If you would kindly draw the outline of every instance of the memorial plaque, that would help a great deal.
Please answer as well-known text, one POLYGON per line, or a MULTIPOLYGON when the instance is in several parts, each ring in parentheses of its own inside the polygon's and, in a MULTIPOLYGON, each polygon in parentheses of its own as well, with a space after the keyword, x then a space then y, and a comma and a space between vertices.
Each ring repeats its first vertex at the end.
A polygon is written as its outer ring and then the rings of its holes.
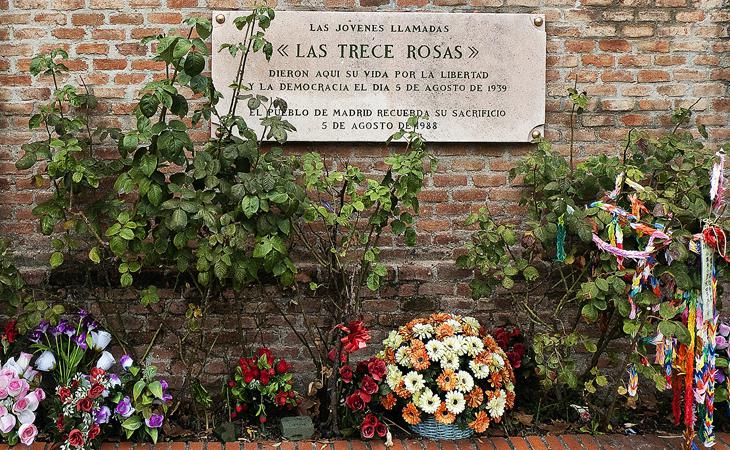
MULTIPOLYGON (((249 56, 244 81, 253 93, 285 99, 289 108, 284 115, 298 130, 288 137, 293 141, 382 141, 400 128, 410 115, 427 115, 421 130, 427 140, 439 142, 527 142, 543 134, 545 110, 545 75, 546 35, 543 15, 530 14, 279 11, 265 35, 273 45, 273 56, 268 63, 261 52, 249 56)), ((216 86, 224 95, 219 112, 226 114, 238 63, 227 50, 219 51, 221 44, 241 42, 245 34, 234 26, 234 18, 248 14, 242 11, 214 11, 212 75, 216 86)), ((265 114, 263 107, 251 113, 245 102, 239 102, 238 111, 252 128, 260 128, 258 119, 265 114)))

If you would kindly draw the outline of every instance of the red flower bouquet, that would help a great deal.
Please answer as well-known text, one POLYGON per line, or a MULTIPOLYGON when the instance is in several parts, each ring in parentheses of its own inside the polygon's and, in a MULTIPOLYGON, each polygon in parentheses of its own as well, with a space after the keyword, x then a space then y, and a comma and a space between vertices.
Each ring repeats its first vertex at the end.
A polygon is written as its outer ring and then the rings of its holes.
POLYGON ((232 420, 240 419, 251 420, 255 419, 260 424, 266 423, 271 416, 281 416, 292 410, 299 404, 300 400, 292 385, 292 378, 291 367, 284 358, 276 359, 269 348, 260 348, 253 357, 240 358, 233 376, 228 382, 227 387, 230 400, 230 416, 232 420))

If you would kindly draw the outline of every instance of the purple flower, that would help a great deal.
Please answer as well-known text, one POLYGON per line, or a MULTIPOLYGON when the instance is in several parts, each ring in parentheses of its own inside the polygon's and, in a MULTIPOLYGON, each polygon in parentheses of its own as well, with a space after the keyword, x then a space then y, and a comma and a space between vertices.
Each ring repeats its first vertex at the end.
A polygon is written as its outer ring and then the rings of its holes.
POLYGON ((163 390, 167 390, 168 388, 169 387, 167 382, 165 382, 167 381, 163 379, 159 381, 161 385, 163 390))
POLYGON ((124 418, 128 418, 136 410, 132 407, 130 397, 126 396, 116 405, 115 412, 124 418))
POLYGON ((115 387, 121 385, 121 381, 120 377, 116 374, 113 373, 109 373, 108 376, 112 387, 115 387))
POLYGON ((145 419, 145 422, 148 428, 160 428, 162 425, 164 420, 164 416, 160 414, 153 413, 148 419, 145 419))
POLYGON ((70 326, 67 320, 64 319, 59 322, 57 326, 51 330, 52 336, 57 336, 61 334, 65 334, 69 337, 73 335, 75 331, 73 327, 70 326))
POLYGON ((718 350, 724 349, 728 347, 728 343, 727 338, 721 335, 717 335, 715 340, 716 346, 718 350))
POLYGON ((36 328, 36 331, 38 331, 41 333, 46 333, 48 330, 50 325, 48 321, 44 320, 41 320, 36 328))
POLYGON ((78 314, 79 317, 83 319, 89 315, 87 311, 83 309, 79 309, 78 314))
POLYGON ((725 381, 726 377, 722 370, 716 370, 715 375, 715 381, 718 383, 722 383, 725 381))
POLYGON ((723 322, 719 324, 718 329, 718 333, 723 336, 727 337, 730 333, 730 325, 724 322, 723 322))
POLYGON ((43 334, 42 332, 36 329, 29 333, 28 338, 31 342, 36 343, 40 342, 41 338, 42 338, 43 334))
POLYGON ((102 406, 102 407, 94 411, 94 422, 97 424, 104 424, 108 423, 111 415, 110 409, 106 406, 102 406))
POLYGON ((133 361, 131 357, 129 355, 125 354, 120 357, 119 362, 122 367, 126 370, 127 370, 133 365, 133 361))
POLYGON ((81 332, 79 335, 74 338, 74 340, 78 347, 79 347, 85 351, 88 347, 86 341, 86 336, 87 338, 86 332, 81 332))

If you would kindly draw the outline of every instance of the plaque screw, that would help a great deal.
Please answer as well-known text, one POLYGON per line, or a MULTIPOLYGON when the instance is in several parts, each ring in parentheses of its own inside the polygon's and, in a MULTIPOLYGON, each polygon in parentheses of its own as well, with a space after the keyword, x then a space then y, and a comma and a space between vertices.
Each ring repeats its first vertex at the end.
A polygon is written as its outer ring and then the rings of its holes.
POLYGON ((542 17, 536 17, 533 22, 535 26, 539 27, 543 25, 543 21, 542 17))
POLYGON ((532 131, 531 135, 533 139, 537 139, 541 137, 541 132, 537 129, 536 129, 532 131))
POLYGON ((225 21, 225 15, 221 14, 218 14, 215 19, 218 24, 223 24, 225 21))

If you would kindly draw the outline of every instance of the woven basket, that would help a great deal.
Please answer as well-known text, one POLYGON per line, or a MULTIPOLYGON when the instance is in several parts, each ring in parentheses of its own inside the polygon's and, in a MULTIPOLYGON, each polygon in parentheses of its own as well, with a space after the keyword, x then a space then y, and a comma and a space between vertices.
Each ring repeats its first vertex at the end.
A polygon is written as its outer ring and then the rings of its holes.
POLYGON ((436 440, 454 440, 467 439, 473 436, 473 430, 467 428, 465 429, 453 424, 443 424, 436 422, 433 416, 429 416, 419 424, 410 426, 411 430, 423 437, 436 440))

